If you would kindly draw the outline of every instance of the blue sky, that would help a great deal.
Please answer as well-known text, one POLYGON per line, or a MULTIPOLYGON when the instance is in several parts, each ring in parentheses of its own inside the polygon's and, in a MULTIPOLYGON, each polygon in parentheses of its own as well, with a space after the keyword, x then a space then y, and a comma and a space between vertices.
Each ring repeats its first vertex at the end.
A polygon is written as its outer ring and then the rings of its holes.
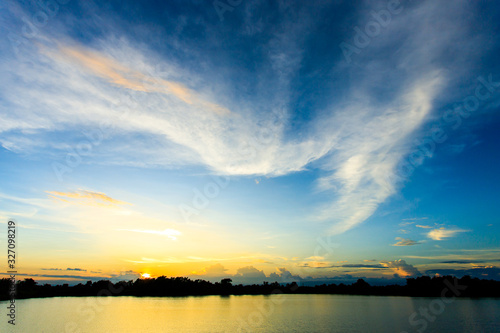
POLYGON ((190 276, 215 280, 228 276, 242 283, 298 279, 305 283, 352 280, 362 276, 373 283, 397 282, 406 277, 449 273, 499 279, 500 245, 498 237, 499 159, 500 89, 498 5, 492 1, 471 2, 463 1, 323 1, 303 3, 252 1, 144 1, 54 1, 6 1, 2 6, 1 24, 0 139, 0 222, 17 221, 21 272, 41 280, 74 282, 100 278, 129 279, 145 274, 190 276))

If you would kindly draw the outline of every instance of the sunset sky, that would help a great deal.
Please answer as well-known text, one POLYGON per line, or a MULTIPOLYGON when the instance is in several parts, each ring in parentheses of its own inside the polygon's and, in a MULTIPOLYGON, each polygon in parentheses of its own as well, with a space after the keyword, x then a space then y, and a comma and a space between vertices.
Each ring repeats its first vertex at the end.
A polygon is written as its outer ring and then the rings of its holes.
POLYGON ((266 281, 314 283, 354 281, 361 276, 372 283, 402 282, 402 278, 421 275, 453 274, 500 280, 500 120, 499 5, 494 1, 284 1, 44 1, 5 1, 1 3, 0 81, 0 243, 6 249, 7 221, 17 221, 18 277, 53 283, 76 283, 99 279, 130 280, 145 274, 201 278, 216 281, 229 276, 236 283, 260 283, 266 281))

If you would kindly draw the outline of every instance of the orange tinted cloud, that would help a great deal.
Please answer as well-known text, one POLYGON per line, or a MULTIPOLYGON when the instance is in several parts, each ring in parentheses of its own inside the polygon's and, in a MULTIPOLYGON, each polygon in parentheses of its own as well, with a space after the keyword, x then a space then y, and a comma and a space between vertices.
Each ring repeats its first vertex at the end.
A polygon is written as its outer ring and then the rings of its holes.
POLYGON ((139 79, 130 69, 116 62, 112 59, 95 52, 78 48, 74 48, 63 46, 59 48, 60 53, 66 57, 66 58, 78 63, 98 76, 104 78, 118 86, 122 86, 129 89, 141 91, 145 91, 143 86, 138 79, 139 79))
POLYGON ((448 238, 456 236, 458 233, 471 231, 470 230, 454 229, 445 229, 444 227, 440 227, 442 228, 432 230, 428 233, 427 234, 428 237, 434 240, 438 240, 439 241, 445 239, 443 238, 448 238))
POLYGON ((412 265, 405 262, 407 261, 400 259, 398 260, 382 262, 379 263, 386 267, 392 269, 393 273, 397 274, 401 277, 403 277, 416 276, 421 275, 417 268, 416 268, 412 265))
POLYGON ((103 193, 88 191, 84 190, 80 190, 75 192, 68 192, 46 191, 50 197, 56 200, 65 202, 73 204, 79 204, 93 206, 110 207, 120 205, 131 205, 129 203, 112 198, 103 193))
POLYGON ((128 67, 101 53, 79 47, 73 47, 60 45, 57 52, 50 51, 42 46, 42 52, 53 58, 68 60, 77 64, 93 74, 104 79, 117 86, 133 90, 145 92, 156 92, 174 96, 187 104, 199 106, 221 115, 229 113, 228 109, 219 105, 204 100, 195 92, 180 83, 152 77, 141 72, 128 67))

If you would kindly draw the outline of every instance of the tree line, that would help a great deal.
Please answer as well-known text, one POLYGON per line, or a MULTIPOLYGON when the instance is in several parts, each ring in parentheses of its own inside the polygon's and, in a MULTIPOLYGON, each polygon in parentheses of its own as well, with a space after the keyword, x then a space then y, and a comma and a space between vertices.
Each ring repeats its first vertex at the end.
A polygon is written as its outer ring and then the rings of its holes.
MULTIPOLYGON (((295 282, 285 284, 276 282, 248 285, 237 284, 233 285, 231 279, 227 278, 215 283, 199 279, 193 280, 186 277, 171 277, 162 276, 154 278, 140 278, 136 280, 122 281, 114 283, 108 280, 102 280, 95 282, 90 281, 72 286, 67 284, 59 285, 41 284, 30 278, 20 281, 16 281, 16 299, 44 297, 69 296, 190 296, 213 295, 249 295, 290 294, 337 294, 360 295, 401 296, 441 297, 450 289, 457 297, 500 297, 500 281, 492 280, 486 280, 465 276, 459 279, 451 276, 434 277, 424 276, 413 278, 408 278, 405 285, 372 286, 361 278, 352 284, 325 284, 313 286, 300 286, 295 282)), ((0 281, 0 300, 10 300, 11 280, 3 277, 0 281)))

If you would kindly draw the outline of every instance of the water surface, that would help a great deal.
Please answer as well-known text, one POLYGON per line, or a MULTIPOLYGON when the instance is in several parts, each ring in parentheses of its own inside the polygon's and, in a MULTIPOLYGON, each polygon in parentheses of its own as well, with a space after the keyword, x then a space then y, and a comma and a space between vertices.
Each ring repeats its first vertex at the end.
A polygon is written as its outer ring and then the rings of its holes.
POLYGON ((12 325, 7 324, 6 310, 7 302, 0 302, 3 316, 0 325, 0 332, 147 332, 385 332, 415 332, 419 329, 426 332, 500 332, 500 299, 456 299, 442 308, 430 298, 335 295, 270 295, 268 296, 246 296, 156 297, 61 297, 38 299, 17 300, 16 328, 12 330, 12 325), (417 313, 421 309, 429 309, 427 318, 417 313), (417 311, 412 326, 409 321, 411 315, 417 311))

